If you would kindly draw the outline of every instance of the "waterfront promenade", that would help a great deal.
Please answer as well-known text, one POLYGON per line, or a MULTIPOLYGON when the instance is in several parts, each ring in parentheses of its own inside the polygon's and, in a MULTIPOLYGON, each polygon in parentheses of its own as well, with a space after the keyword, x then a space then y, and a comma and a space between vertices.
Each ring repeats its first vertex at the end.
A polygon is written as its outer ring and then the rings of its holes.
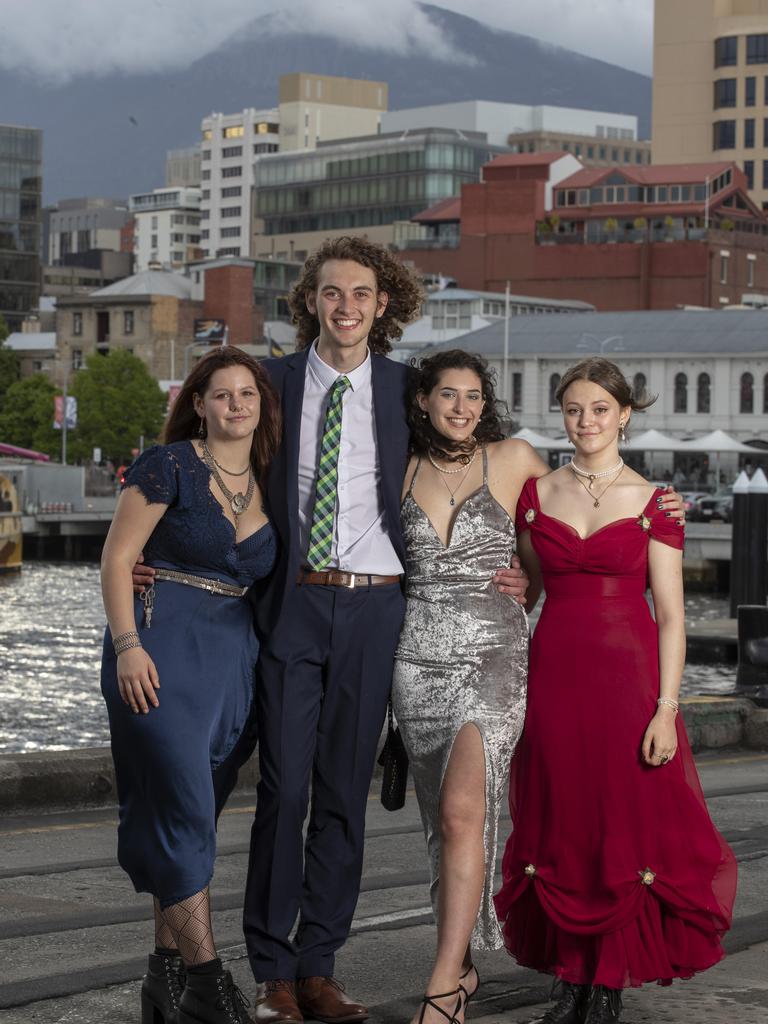
MULTIPOLYGON (((4 966, 0 988, 0 1023, 14 1024, 134 1024, 138 1019, 138 988, 152 934, 148 897, 136 895, 114 860, 116 811, 107 807, 4 815, 0 824, 0 955, 4 966)), ((740 882, 734 929, 728 937, 729 958, 706 974, 664 990, 653 985, 626 995, 625 1024, 702 1024, 766 1024, 768 1010, 768 752, 726 749, 703 754, 697 759, 713 816, 739 858, 740 882)), ((434 948, 422 832, 414 795, 410 791, 404 810, 391 815, 381 808, 375 779, 369 803, 364 881, 351 938, 338 960, 337 972, 354 995, 370 1003, 373 1022, 405 1024, 417 1006, 434 948)), ((249 997, 253 990, 240 930, 240 914, 254 796, 248 789, 237 791, 221 820, 214 895, 216 938, 237 980, 249 997)), ((486 1023, 527 1021, 549 993, 546 979, 516 967, 504 952, 477 956, 484 989, 468 1016, 486 1023)))

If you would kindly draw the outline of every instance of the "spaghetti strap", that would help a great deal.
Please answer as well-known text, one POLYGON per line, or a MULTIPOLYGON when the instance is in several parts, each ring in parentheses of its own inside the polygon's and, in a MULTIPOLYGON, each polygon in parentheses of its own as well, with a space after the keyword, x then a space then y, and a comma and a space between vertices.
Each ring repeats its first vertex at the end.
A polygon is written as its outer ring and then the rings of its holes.
POLYGON ((417 475, 422 461, 421 457, 419 457, 408 488, 407 495, 412 495, 412 492, 415 481, 417 475))
POLYGON ((487 454, 487 447, 483 445, 482 449, 483 469, 483 486, 487 488, 487 479, 488 475, 487 471, 488 467, 487 454))

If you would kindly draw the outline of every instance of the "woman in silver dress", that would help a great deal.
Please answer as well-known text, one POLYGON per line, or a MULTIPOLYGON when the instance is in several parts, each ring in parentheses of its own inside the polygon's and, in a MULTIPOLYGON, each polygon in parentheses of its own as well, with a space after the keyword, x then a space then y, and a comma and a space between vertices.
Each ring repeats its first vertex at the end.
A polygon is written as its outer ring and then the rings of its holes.
POLYGON ((413 454, 406 474, 401 516, 407 548, 407 609, 395 664, 391 701, 408 753, 427 842, 438 931, 437 957, 417 1019, 420 1024, 462 1020, 467 1002, 479 984, 470 949, 495 949, 504 946, 492 900, 499 809, 513 752, 524 723, 529 631, 524 609, 492 582, 498 568, 508 566, 515 549, 514 515, 518 496, 527 477, 547 474, 548 468, 525 441, 502 439, 491 377, 484 360, 457 349, 422 360, 411 416, 413 454))

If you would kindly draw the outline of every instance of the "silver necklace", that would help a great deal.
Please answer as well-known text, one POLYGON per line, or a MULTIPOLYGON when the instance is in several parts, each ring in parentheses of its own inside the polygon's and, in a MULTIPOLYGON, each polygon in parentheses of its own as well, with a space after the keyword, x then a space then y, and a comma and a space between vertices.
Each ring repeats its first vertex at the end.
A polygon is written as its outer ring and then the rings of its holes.
POLYGON ((620 471, 624 465, 624 460, 620 457, 618 461, 614 466, 602 471, 591 471, 585 470, 578 466, 573 459, 569 464, 574 473, 581 477, 585 477, 589 479, 589 488, 591 489, 596 479, 601 479, 612 475, 620 471))
POLYGON ((251 468, 250 463, 241 471, 231 471, 222 466, 215 457, 209 448, 208 450, 213 461, 220 471, 224 472, 231 476, 241 476, 248 472, 251 468))
POLYGON ((431 453, 428 450, 428 458, 432 466, 440 473, 446 475, 455 475, 467 470, 471 467, 475 459, 477 452, 477 446, 473 451, 469 461, 465 464, 461 465, 456 469, 445 469, 436 463, 431 453))
POLYGON ((251 471, 246 493, 238 492, 233 493, 225 484, 218 470, 216 462, 204 438, 201 443, 203 459, 228 502, 235 517, 235 528, 237 528, 239 518, 248 508, 253 497, 255 486, 255 479, 251 471))

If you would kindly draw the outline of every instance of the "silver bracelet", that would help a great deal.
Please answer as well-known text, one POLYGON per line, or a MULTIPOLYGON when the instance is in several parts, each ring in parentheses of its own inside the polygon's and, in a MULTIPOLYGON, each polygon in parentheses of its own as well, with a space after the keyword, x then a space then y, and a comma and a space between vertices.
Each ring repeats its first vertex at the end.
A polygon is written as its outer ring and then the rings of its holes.
POLYGON ((659 698, 657 701, 657 706, 666 705, 672 707, 675 713, 679 712, 679 706, 678 702, 670 698, 659 698))
POLYGON ((113 638, 113 644, 114 650, 117 655, 129 649, 143 646, 139 637, 139 634, 135 631, 130 631, 113 638))

